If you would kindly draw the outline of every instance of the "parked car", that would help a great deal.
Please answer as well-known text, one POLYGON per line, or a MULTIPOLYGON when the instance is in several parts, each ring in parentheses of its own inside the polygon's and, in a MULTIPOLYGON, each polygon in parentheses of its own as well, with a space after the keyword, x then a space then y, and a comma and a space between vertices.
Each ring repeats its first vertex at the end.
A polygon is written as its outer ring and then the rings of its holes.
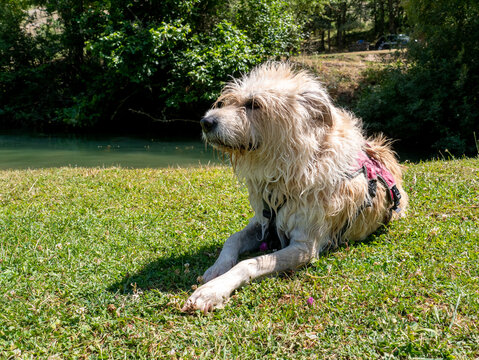
POLYGON ((350 51, 367 51, 371 47, 370 43, 364 40, 359 40, 349 46, 348 49, 350 51))
POLYGON ((389 34, 387 35, 381 36, 376 42, 374 49, 378 50, 387 49, 397 48, 401 48, 405 46, 409 43, 410 39, 408 35, 402 34, 389 34))

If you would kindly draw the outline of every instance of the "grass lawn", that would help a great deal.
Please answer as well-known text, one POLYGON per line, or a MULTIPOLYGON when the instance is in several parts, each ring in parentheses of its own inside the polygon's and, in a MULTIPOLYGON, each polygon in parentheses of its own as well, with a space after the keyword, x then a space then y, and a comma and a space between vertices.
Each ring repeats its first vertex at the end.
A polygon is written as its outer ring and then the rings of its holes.
POLYGON ((214 262, 218 250, 229 234, 242 228, 252 214, 247 203, 246 189, 234 179, 230 167, 151 170, 72 168, 0 172, 0 358, 22 359, 37 358, 59 359, 66 358, 223 358, 228 359, 283 358, 354 359, 397 358, 442 358, 470 359, 479 357, 479 158, 409 164, 405 184, 411 198, 409 216, 372 236, 366 241, 322 256, 310 265, 297 271, 259 281, 237 291, 225 308, 207 316, 182 314, 179 309, 190 293, 198 275, 214 262), (310 296, 315 300, 311 307, 306 302, 310 296))

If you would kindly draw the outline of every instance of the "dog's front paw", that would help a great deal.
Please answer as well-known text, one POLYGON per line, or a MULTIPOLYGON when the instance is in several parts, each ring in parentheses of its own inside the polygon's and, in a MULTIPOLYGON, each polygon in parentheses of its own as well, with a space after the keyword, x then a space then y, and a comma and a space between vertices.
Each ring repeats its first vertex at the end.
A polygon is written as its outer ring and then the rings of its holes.
POLYGON ((218 261, 212 266, 208 269, 206 271, 199 279, 200 279, 202 283, 206 283, 222 275, 228 271, 236 264, 236 260, 234 259, 226 259, 228 260, 218 261))
POLYGON ((216 308, 222 308, 224 304, 229 298, 230 292, 225 290, 224 286, 219 283, 213 281, 200 287, 193 293, 182 308, 181 310, 184 312, 191 312, 197 310, 199 310, 205 314, 212 311, 216 308))

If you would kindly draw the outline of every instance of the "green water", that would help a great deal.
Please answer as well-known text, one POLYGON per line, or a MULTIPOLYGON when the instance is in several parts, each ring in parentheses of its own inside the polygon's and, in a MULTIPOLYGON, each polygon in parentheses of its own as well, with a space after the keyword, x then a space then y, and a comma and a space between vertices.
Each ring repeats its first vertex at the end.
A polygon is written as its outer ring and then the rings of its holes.
POLYGON ((0 169, 31 169, 70 166, 75 167, 104 167, 119 166, 127 168, 148 168, 181 167, 225 163, 221 156, 205 145, 199 140, 173 140, 169 141, 128 137, 76 137, 13 135, 0 135, 0 169))

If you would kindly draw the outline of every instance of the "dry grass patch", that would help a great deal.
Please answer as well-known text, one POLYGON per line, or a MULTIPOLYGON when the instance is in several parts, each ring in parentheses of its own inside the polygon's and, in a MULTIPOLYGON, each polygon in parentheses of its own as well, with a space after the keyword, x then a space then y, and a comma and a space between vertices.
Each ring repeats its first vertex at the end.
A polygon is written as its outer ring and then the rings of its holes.
POLYGON ((303 64, 310 68, 317 73, 320 79, 326 86, 333 99, 343 105, 349 105, 354 98, 357 91, 363 82, 370 82, 372 70, 376 70, 384 68, 388 65, 401 59, 404 55, 404 51, 390 50, 377 50, 375 51, 369 51, 300 56, 293 59, 293 60, 303 64))

